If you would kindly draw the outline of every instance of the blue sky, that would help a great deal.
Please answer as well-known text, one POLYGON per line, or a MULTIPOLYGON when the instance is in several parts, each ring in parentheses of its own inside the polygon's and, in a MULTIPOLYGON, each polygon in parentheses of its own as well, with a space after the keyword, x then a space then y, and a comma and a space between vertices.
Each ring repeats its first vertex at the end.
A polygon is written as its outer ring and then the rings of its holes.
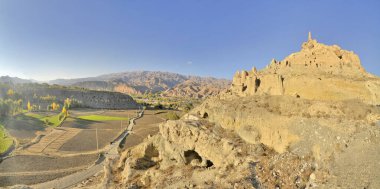
POLYGON ((114 72, 142 70, 168 71, 186 74, 217 77, 230 79, 237 70, 250 69, 254 66, 262 69, 273 58, 281 60, 287 55, 300 49, 301 43, 307 39, 307 32, 311 31, 315 39, 326 44, 337 44, 348 50, 352 50, 360 56, 363 65, 367 71, 380 75, 380 1, 327 0, 309 1, 292 0, 287 1, 219 0, 119 0, 103 1, 91 0, 0 0, 0 75, 8 75, 41 80, 93 76, 114 72))

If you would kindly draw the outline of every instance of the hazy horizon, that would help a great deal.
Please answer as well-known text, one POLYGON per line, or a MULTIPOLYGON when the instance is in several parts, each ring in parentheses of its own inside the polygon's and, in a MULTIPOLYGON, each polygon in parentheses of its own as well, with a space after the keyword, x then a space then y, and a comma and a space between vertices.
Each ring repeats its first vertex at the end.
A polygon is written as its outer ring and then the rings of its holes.
POLYGON ((307 40, 307 34, 310 30, 316 40, 329 45, 336 44, 359 55, 363 66, 370 73, 380 75, 380 54, 378 49, 380 29, 380 12, 376 10, 380 5, 379 1, 336 1, 332 2, 326 0, 314 2, 308 1, 241 1, 237 2, 221 1, 115 1, 111 3, 100 1, 53 1, 41 0, 31 1, 5 0, 0 3, 0 75, 45 81, 60 79, 91 77, 105 74, 129 71, 160 71, 191 75, 230 79, 237 70, 249 70, 254 66, 260 69, 266 66, 272 58, 279 60, 292 53, 299 51, 302 43, 307 40))
POLYGON ((47 80, 39 80, 32 78, 19 77, 19 76, 4 74, 6 75, 1 75, 0 73, 0 77, 7 77, 5 76, 11 77, 15 77, 21 79, 30 80, 42 83, 45 82, 50 82, 56 80, 60 80, 81 79, 87 78, 98 77, 106 75, 115 74, 125 73, 132 72, 158 72, 167 73, 178 74, 186 76, 197 76, 207 78, 207 77, 219 79, 232 80, 232 78, 225 78, 210 76, 206 76, 186 74, 174 72, 158 70, 132 70, 128 71, 123 71, 108 73, 101 74, 97 75, 78 77, 71 77, 55 78, 47 80))

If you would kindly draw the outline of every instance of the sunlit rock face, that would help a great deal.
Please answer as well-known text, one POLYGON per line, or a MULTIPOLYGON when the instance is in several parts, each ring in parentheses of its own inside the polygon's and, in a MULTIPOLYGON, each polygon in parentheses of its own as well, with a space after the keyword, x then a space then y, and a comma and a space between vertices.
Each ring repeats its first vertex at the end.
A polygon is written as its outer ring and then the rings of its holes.
POLYGON ((316 42, 309 33, 309 40, 302 45, 301 51, 290 55, 281 61, 274 60, 264 69, 258 71, 255 67, 249 71, 240 71, 235 74, 231 88, 227 92, 208 98, 200 105, 193 109, 179 120, 161 123, 159 134, 146 139, 144 143, 123 152, 120 159, 114 166, 116 183, 121 187, 164 188, 371 188, 380 188, 380 163, 380 128, 378 124, 380 120, 379 95, 380 89, 379 78, 365 72, 361 65, 358 56, 351 52, 343 50, 337 46, 329 46, 316 42))
POLYGON ((380 104, 380 80, 379 78, 367 73, 361 65, 359 57, 354 52, 345 50, 336 45, 329 46, 318 42, 312 38, 310 33, 308 41, 304 42, 300 51, 287 56, 284 60, 280 61, 273 59, 265 69, 257 71, 255 67, 250 71, 242 71, 235 74, 230 92, 240 96, 245 96, 261 94, 278 95, 288 95, 308 99, 331 100, 342 100, 357 99, 369 104, 380 104))

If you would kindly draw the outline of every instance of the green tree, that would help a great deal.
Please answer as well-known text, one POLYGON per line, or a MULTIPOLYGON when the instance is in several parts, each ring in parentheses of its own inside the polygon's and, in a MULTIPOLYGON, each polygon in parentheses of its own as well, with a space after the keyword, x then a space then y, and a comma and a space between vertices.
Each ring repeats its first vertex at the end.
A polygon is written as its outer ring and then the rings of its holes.
POLYGON ((2 100, 0 100, 0 114, 1 118, 3 118, 9 115, 10 108, 9 105, 2 100))

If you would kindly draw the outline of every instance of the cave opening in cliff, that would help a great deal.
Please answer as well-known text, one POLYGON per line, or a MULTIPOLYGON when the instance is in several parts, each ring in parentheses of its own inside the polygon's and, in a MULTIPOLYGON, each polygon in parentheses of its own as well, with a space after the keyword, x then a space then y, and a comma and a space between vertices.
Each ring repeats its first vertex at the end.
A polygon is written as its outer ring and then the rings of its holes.
POLYGON ((242 92, 246 91, 247 87, 245 84, 242 88, 242 92))
POLYGON ((208 113, 206 111, 203 115, 203 118, 208 118, 208 113))
POLYGON ((199 160, 200 163, 202 160, 202 158, 196 151, 192 150, 188 150, 184 152, 185 162, 186 165, 190 163, 191 161, 195 160, 199 160))
POLYGON ((214 165, 212 161, 211 160, 207 160, 206 163, 206 167, 209 168, 213 166, 214 165))
POLYGON ((256 93, 259 87, 260 87, 261 81, 260 79, 256 78, 255 81, 255 91, 256 93))

